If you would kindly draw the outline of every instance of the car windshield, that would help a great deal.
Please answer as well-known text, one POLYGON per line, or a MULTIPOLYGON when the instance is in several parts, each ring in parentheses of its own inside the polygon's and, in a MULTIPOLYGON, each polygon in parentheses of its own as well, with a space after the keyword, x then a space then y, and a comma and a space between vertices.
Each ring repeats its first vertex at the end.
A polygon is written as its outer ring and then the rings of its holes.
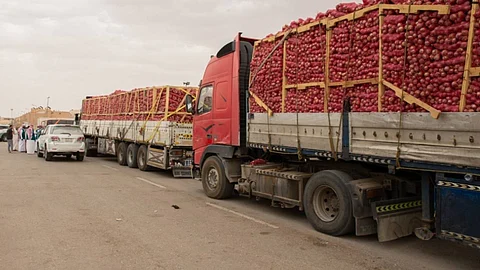
POLYGON ((79 135, 84 135, 79 127, 67 126, 58 126, 56 127, 52 127, 51 134, 62 134, 79 135))

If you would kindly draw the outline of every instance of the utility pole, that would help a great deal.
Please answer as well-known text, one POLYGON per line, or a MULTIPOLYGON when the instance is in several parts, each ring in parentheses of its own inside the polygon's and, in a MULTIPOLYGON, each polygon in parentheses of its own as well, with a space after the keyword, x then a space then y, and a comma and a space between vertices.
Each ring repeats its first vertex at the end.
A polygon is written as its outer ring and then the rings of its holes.
POLYGON ((50 97, 48 95, 47 99, 46 114, 48 118, 49 106, 49 101, 50 97))

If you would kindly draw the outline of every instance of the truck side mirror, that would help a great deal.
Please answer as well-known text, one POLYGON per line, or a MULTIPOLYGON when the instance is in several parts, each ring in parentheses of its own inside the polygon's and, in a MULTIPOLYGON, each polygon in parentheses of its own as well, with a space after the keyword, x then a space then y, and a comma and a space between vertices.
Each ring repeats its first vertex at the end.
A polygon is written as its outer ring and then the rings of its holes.
POLYGON ((194 114, 194 106, 193 97, 191 95, 187 95, 185 101, 186 111, 191 114, 194 114))

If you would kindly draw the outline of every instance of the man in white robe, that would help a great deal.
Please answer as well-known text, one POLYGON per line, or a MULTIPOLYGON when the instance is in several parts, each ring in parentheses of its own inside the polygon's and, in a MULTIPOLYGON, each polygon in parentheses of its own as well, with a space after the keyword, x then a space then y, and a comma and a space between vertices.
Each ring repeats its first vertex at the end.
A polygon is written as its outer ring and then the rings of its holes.
POLYGON ((15 127, 13 130, 13 151, 18 151, 19 142, 19 138, 17 129, 15 127))
POLYGON ((25 126, 23 126, 18 130, 19 136, 19 152, 26 152, 26 144, 27 136, 25 126))

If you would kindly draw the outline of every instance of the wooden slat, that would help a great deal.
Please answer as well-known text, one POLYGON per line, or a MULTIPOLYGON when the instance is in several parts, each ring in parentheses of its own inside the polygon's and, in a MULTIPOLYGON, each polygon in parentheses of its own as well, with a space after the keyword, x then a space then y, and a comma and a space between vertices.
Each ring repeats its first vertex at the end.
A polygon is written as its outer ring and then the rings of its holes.
POLYGON ((472 60, 472 56, 473 44, 475 32, 475 15, 478 9, 479 4, 477 3, 472 4, 469 31, 465 60, 464 72, 463 77, 462 88, 460 101, 459 112, 463 112, 466 106, 466 97, 468 90, 470 86, 470 75, 472 60))
POLYGON ((340 86, 348 88, 353 87, 360 84, 368 84, 368 83, 372 84, 376 84, 378 83, 378 79, 376 78, 371 78, 369 79, 353 80, 349 81, 331 82, 330 81, 329 86, 340 86))
POLYGON ((328 103, 330 91, 330 77, 329 79, 330 74, 329 70, 330 54, 330 46, 332 34, 332 30, 331 28, 327 28, 326 37, 326 50, 325 65, 324 76, 325 80, 324 99, 324 112, 328 112, 328 103))
POLYGON ((382 30, 384 23, 384 16, 383 11, 380 11, 379 14, 379 59, 378 82, 378 98, 377 102, 378 108, 378 112, 382 112, 382 98, 384 95, 385 91, 385 87, 383 83, 383 58, 382 60, 383 53, 382 30))
POLYGON ((397 10, 401 13, 405 14, 410 13, 416 14, 420 11, 437 11, 440 15, 445 15, 450 13, 450 6, 448 5, 423 5, 393 4, 379 4, 380 11, 385 10, 397 10))
POLYGON ((480 75, 480 67, 476 67, 478 68, 471 68, 470 71, 470 77, 479 77, 480 75))
POLYGON ((325 88, 325 83, 323 82, 311 82, 309 83, 295 84, 285 85, 285 89, 290 89, 295 88, 299 90, 304 90, 309 87, 313 87, 317 86, 318 87, 325 88))
POLYGON ((346 20, 350 21, 362 18, 364 16, 368 13, 373 11, 378 10, 380 5, 374 5, 369 7, 350 13, 345 15, 334 19, 330 19, 327 24, 327 27, 333 27, 338 23, 346 20))
POLYGON ((320 25, 327 25, 330 19, 324 18, 325 19, 317 20, 315 21, 305 25, 298 27, 295 29, 291 29, 289 33, 289 30, 278 33, 274 36, 270 36, 270 37, 259 40, 254 43, 254 46, 258 46, 260 43, 267 42, 273 42, 279 38, 283 37, 286 33, 292 34, 293 33, 302 33, 308 31, 312 28, 316 27, 320 25))
POLYGON ((389 88, 394 91, 397 97, 402 98, 402 93, 403 95, 403 100, 410 104, 416 104, 426 110, 430 112, 430 114, 433 118, 438 119, 441 112, 438 110, 432 107, 424 102, 409 94, 393 84, 385 80, 383 80, 383 84, 389 88))
POLYGON ((352 87, 356 85, 363 84, 376 84, 378 83, 378 79, 376 78, 372 78, 368 79, 354 80, 345 82, 345 87, 350 88, 348 87, 352 87))
POLYGON ((262 107, 267 111, 270 116, 274 114, 273 113, 271 109, 256 95, 253 92, 249 91, 249 93, 255 100, 258 105, 262 107))
MULTIPOLYGON (((169 111, 169 104, 170 90, 170 86, 167 86, 166 91, 165 109, 165 114, 167 115, 169 111)), ((167 120, 167 118, 164 119, 167 120)))
POLYGON ((286 74, 286 65, 287 47, 287 42, 289 41, 285 41, 283 45, 283 54, 282 73, 282 113, 286 112, 285 111, 286 102, 287 90, 286 85, 287 81, 286 74))

